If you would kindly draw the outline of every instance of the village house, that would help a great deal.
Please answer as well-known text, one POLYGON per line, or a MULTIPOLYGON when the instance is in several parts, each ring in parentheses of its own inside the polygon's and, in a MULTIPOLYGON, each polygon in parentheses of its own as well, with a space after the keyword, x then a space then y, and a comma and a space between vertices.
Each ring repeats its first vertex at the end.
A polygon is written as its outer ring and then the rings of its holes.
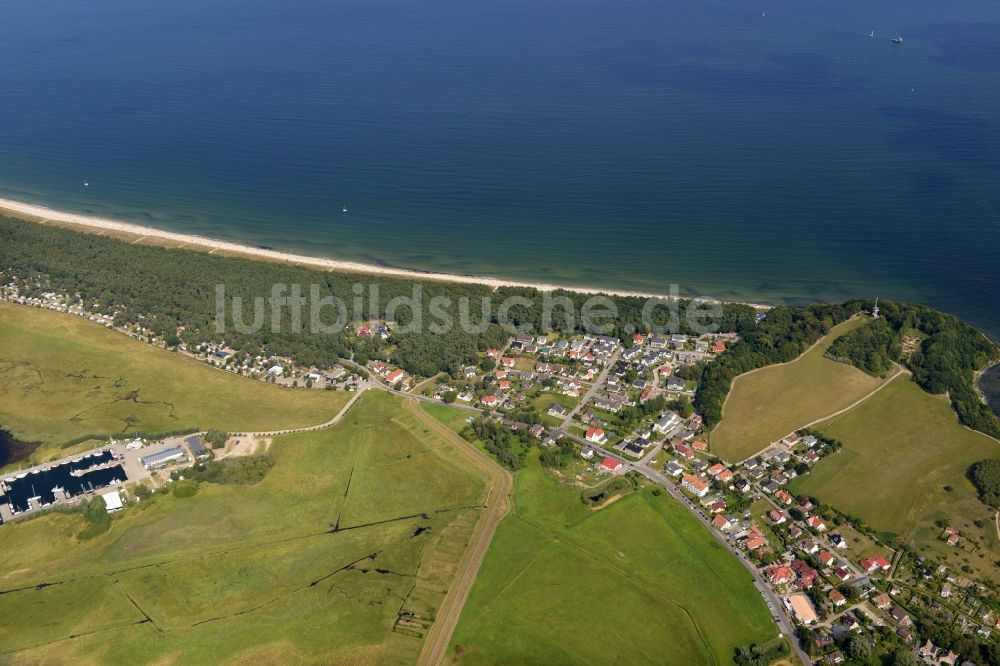
POLYGON ((547 411, 548 415, 559 418, 562 418, 568 415, 570 411, 562 405, 558 403, 553 403, 547 411))
POLYGON ((726 516, 719 514, 714 517, 712 521, 712 525, 721 531, 728 532, 732 528, 732 524, 726 516))
POLYGON ((891 568, 891 563, 882 556, 877 556, 874 558, 863 558, 859 563, 862 569, 867 573, 873 573, 880 570, 887 571, 891 568))
POLYGON ((610 472, 616 472, 622 469, 623 463, 616 459, 609 457, 605 457, 602 461, 600 466, 602 470, 610 472))
POLYGON ((675 461, 670 461, 665 467, 665 472, 670 476, 675 478, 679 476, 684 472, 684 468, 675 461))
POLYGON ((791 567, 796 573, 798 585, 802 588, 808 588, 813 586, 817 580, 818 574, 816 570, 803 560, 796 559, 791 562, 791 567))
POLYGON ((810 516, 807 520, 807 525, 818 532, 822 532, 827 529, 825 523, 819 517, 815 516, 810 516))
POLYGON ((831 602, 834 606, 838 608, 844 606, 847 601, 845 596, 836 589, 831 589, 828 595, 831 602))
POLYGON ((765 569, 765 574, 771 584, 776 586, 790 583, 795 578, 790 567, 786 565, 775 565, 765 569))
POLYGON ((674 450, 678 456, 690 460, 695 458, 695 452, 689 447, 684 444, 679 443, 674 445, 674 450))
POLYGON ((586 431, 585 439, 588 441, 599 445, 605 443, 607 439, 605 431, 599 428, 591 428, 586 431))
POLYGON ((710 484, 696 476, 692 474, 684 474, 682 478, 682 486, 694 494, 698 497, 703 497, 710 491, 710 484))

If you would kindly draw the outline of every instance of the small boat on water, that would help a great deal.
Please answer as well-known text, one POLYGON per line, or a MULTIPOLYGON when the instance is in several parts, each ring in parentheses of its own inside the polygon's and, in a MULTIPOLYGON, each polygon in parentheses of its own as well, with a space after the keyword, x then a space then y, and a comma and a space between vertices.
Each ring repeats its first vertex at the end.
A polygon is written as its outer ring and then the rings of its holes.
POLYGON ((872 31, 871 30, 870 37, 875 37, 875 33, 876 32, 872 31))
POLYGON ((895 44, 900 44, 904 41, 903 40, 899 33, 897 33, 891 38, 891 42, 895 44))

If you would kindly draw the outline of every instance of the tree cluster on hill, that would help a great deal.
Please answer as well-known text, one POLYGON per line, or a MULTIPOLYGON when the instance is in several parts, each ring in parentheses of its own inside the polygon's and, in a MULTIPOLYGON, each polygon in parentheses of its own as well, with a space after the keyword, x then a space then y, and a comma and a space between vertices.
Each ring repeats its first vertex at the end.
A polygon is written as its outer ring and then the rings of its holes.
POLYGON ((969 470, 969 477, 977 489, 981 500, 989 506, 1000 509, 1000 459, 988 459, 975 463, 969 470))
POLYGON ((702 416, 707 427, 715 426, 722 418, 722 406, 736 376, 761 367, 793 360, 826 334, 834 326, 844 321, 859 310, 857 304, 815 305, 799 308, 784 306, 773 308, 761 323, 739 320, 736 328, 742 339, 721 354, 712 362, 700 363, 686 370, 685 378, 698 380, 699 384, 695 396, 695 407, 702 416))
MULTIPOLYGON (((881 318, 841 336, 832 344, 829 355, 838 359, 844 359, 872 375, 887 371, 893 362, 903 363, 910 369, 917 384, 930 394, 947 393, 960 421, 965 425, 1000 438, 1000 420, 982 400, 975 386, 975 372, 1000 359, 1000 350, 978 330, 954 316, 920 305, 889 302, 881 302, 880 306, 881 318), (923 337, 919 347, 907 358, 903 353, 903 338, 908 335, 923 337)), ((870 307, 868 302, 855 300, 857 307, 870 307)))
POLYGON ((886 318, 882 317, 839 337, 835 340, 826 354, 828 358, 853 365, 872 375, 881 375, 891 369, 901 354, 901 341, 899 332, 894 329, 886 318))

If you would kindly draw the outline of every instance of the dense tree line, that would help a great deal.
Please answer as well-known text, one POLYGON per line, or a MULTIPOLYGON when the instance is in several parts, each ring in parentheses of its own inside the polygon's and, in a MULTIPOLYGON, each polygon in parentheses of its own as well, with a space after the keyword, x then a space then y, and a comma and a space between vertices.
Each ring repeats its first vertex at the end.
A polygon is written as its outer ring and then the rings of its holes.
POLYGON ((705 425, 711 428, 721 420, 723 404, 735 377, 746 372, 769 365, 792 361, 828 332, 835 325, 844 321, 859 310, 857 304, 830 305, 826 304, 798 308, 783 306, 772 309, 764 320, 758 323, 741 321, 736 322, 741 341, 720 354, 714 362, 697 364, 685 370, 685 377, 699 382, 695 397, 695 407, 703 417, 705 425))
MULTIPOLYGON (((548 318, 542 294, 532 289, 503 288, 494 293, 486 286, 332 272, 292 265, 124 243, 119 240, 0 217, 0 270, 28 279, 24 292, 51 290, 78 295, 98 313, 118 312, 116 324, 141 323, 159 337, 176 343, 224 342, 236 350, 253 356, 265 352, 291 358, 303 366, 331 367, 341 358, 353 358, 362 363, 374 359, 394 361, 411 374, 427 376, 443 371, 459 377, 462 366, 476 362, 475 352, 502 345, 510 333, 499 325, 503 320, 533 333, 548 329, 567 333, 584 332, 583 309, 589 295, 560 291, 547 296, 554 305, 554 315, 548 318), (334 296, 344 304, 348 321, 389 317, 398 324, 388 342, 378 337, 357 338, 346 328, 310 335, 311 312, 305 307, 301 328, 294 327, 288 307, 278 310, 276 319, 269 301, 274 284, 301 286, 301 296, 309 297, 314 284, 322 297, 334 296), (235 297, 242 303, 241 320, 245 325, 255 321, 255 299, 261 299, 259 331, 237 331, 232 304, 235 297), (216 292, 223 285, 227 304, 225 334, 216 331, 216 292), (458 325, 431 330, 430 325, 440 316, 481 326, 467 333, 458 325), (406 305, 389 308, 393 299, 413 298, 416 288, 421 294, 419 313, 406 305), (508 309, 504 319, 498 306, 509 297, 524 299, 508 309), (492 304, 485 320, 481 314, 484 298, 492 304), (430 302, 436 298, 448 300, 435 311, 430 302), (421 330, 405 331, 420 316, 421 330)), ((666 305, 655 308, 646 324, 643 315, 646 298, 608 298, 617 311, 617 318, 593 316, 593 325, 608 325, 608 333, 629 339, 634 332, 648 330, 647 323, 665 326, 663 332, 694 333, 698 323, 711 323, 718 331, 733 331, 753 324, 755 309, 735 304, 722 306, 717 321, 700 316, 705 306, 691 301, 678 302, 673 313, 666 305)), ((337 321, 337 311, 327 306, 317 320, 326 327, 337 321)))

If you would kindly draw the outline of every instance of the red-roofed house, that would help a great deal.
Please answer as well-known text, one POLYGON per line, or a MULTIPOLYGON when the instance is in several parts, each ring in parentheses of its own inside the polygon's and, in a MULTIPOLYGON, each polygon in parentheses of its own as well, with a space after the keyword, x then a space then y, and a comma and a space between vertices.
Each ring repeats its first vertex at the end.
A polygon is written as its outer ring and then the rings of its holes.
POLYGON ((501 360, 501 366, 508 368, 515 368, 515 359, 511 357, 503 357, 501 360))
POLYGON ((645 339, 643 335, 639 333, 635 333, 633 337, 633 344, 636 345, 642 345, 645 339))
POLYGON ((709 483, 692 474, 687 473, 682 476, 682 486, 686 489, 693 493, 698 497, 704 497, 709 491, 710 487, 709 483))
POLYGON ((400 369, 396 369, 390 373, 386 376, 386 380, 390 385, 394 385, 398 383, 403 379, 405 375, 404 371, 400 369))
POLYGON ((365 325, 361 325, 356 328, 355 332, 357 336, 362 337, 366 337, 371 335, 371 330, 369 326, 365 325))
POLYGON ((708 447, 707 441, 699 440, 693 440, 690 445, 693 449, 701 451, 706 451, 708 447))
POLYGON ((695 452, 689 447, 683 444, 677 444, 673 447, 678 456, 682 457, 686 459, 693 459, 695 456, 695 452))
POLYGON ((833 589, 829 592, 828 597, 835 607, 840 607, 846 604, 846 597, 836 589, 833 589))
POLYGON ((733 479, 734 475, 732 471, 727 468, 718 474, 717 479, 723 483, 727 483, 733 479))
POLYGON ((727 468, 719 462, 709 467, 706 471, 708 474, 714 477, 717 477, 719 473, 720 473, 727 468))
POLYGON ((777 565, 764 569, 769 581, 773 585, 781 585, 789 583, 793 580, 793 574, 791 568, 785 565, 777 565))
POLYGON ((769 519, 775 524, 782 524, 787 521, 787 517, 785 513, 776 509, 772 509, 768 515, 769 519))
POLYGON ((766 545, 767 541, 764 537, 758 534, 753 534, 746 539, 745 546, 748 551, 753 551, 766 545))
POLYGON ((713 526, 720 530, 724 532, 729 531, 732 527, 732 523, 723 515, 719 514, 714 517, 712 522, 713 526))
POLYGON ((481 400, 482 404, 488 407, 493 407, 498 404, 498 400, 497 396, 493 395, 485 395, 481 400))
POLYGON ((712 353, 720 353, 726 351, 726 346, 725 342, 721 341, 717 341, 712 345, 711 350, 712 353))
POLYGON ((774 496, 777 500, 786 505, 790 505, 793 501, 793 497, 789 493, 783 489, 780 489, 775 492, 774 496))
POLYGON ((814 568, 810 566, 803 560, 796 559, 791 562, 791 568, 796 572, 799 585, 804 588, 810 587, 814 585, 818 576, 818 572, 814 568))
POLYGON ((868 573, 873 573, 880 570, 887 571, 891 568, 891 563, 882 556, 877 556, 874 558, 863 558, 859 563, 862 569, 868 573))
POLYGON ((818 558, 823 565, 826 566, 830 565, 834 561, 834 557, 830 551, 826 550, 821 550, 818 555, 818 558))
POLYGON ((605 457, 600 466, 603 469, 607 471, 614 472, 618 471, 623 467, 623 463, 616 459, 609 457, 605 457))
POLYGON ((825 531, 826 529, 825 523, 819 517, 815 516, 810 516, 807 520, 807 524, 812 528, 819 532, 825 531))
POLYGON ((891 564, 887 559, 882 556, 876 556, 874 559, 875 564, 883 571, 887 571, 891 568, 891 564))
POLYGON ((511 387, 511 382, 508 380, 503 380, 498 383, 498 385, 500 390, 509 390, 511 387))
POLYGON ((602 444, 607 440, 605 430, 598 428, 591 428, 586 431, 585 439, 590 442, 598 444, 602 444))

